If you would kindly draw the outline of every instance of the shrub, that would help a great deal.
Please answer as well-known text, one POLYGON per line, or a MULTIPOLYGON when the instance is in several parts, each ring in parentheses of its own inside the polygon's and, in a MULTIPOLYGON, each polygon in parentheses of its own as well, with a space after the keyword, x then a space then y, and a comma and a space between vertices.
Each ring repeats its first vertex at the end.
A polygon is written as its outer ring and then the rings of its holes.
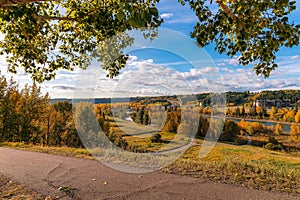
POLYGON ((196 137, 205 137, 209 128, 209 124, 210 125, 207 119, 202 117, 203 116, 200 116, 199 121, 199 123, 197 132, 196 137))
POLYGON ((277 140, 273 137, 269 137, 269 143, 271 143, 275 145, 277 145, 279 143, 278 140, 277 140))
POLYGON ((156 143, 160 142, 161 140, 161 135, 157 133, 158 134, 154 134, 151 138, 151 142, 156 143))
POLYGON ((236 123, 232 121, 226 121, 224 125, 222 133, 221 132, 220 140, 225 141, 230 141, 234 142, 236 138, 237 135, 239 135, 241 130, 237 123, 236 123))
POLYGON ((269 137, 269 142, 263 147, 270 150, 279 150, 284 151, 285 149, 285 147, 281 144, 283 143, 278 143, 280 142, 273 137, 269 137))
POLYGON ((270 150, 276 150, 277 149, 277 145, 276 145, 272 143, 268 143, 263 147, 270 150))

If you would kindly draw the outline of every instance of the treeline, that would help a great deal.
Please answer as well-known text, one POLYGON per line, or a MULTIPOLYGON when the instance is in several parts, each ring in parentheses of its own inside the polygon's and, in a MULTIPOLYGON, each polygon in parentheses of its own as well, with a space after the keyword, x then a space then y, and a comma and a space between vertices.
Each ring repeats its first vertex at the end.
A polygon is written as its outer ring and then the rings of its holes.
MULTIPOLYGON (((241 134, 241 130, 245 130, 250 134, 266 129, 258 125, 238 124, 231 121, 219 121, 202 117, 213 112, 208 108, 200 107, 187 106, 183 108, 162 102, 158 99, 151 105, 143 105, 138 102, 133 103, 129 106, 125 104, 102 104, 94 105, 91 103, 78 103, 74 106, 66 101, 60 102, 50 103, 50 99, 48 94, 42 95, 40 88, 34 82, 32 86, 27 85, 23 88, 19 88, 17 83, 13 79, 7 80, 4 76, 0 76, 0 142, 22 142, 45 146, 94 147, 99 146, 99 142, 106 138, 101 138, 99 132, 103 131, 111 142, 125 149, 132 150, 122 135, 118 135, 114 132, 114 128, 110 123, 115 117, 124 119, 130 117, 135 122, 139 124, 146 125, 156 124, 161 128, 161 132, 183 133, 184 134, 199 137, 206 137, 208 132, 212 138, 220 136, 220 140, 227 141, 235 141, 237 135, 241 134), (218 133, 219 130, 214 130, 214 127, 219 127, 223 127, 222 132, 218 133), (188 113, 187 116, 182 113, 188 113)), ((277 109, 273 108, 269 114, 270 119, 281 119, 288 121, 299 122, 300 118, 300 111, 285 109, 277 109)), ((295 142, 299 140, 299 126, 294 125, 291 130, 295 142)), ((244 108, 237 108, 234 114, 238 116, 243 115, 247 113, 244 108)), ((282 131, 282 127, 278 126, 273 131, 278 135, 282 131)), ((253 112, 260 113, 261 112, 257 106, 253 112)))
POLYGON ((220 120, 216 120, 203 117, 203 113, 207 114, 212 111, 203 109, 200 113, 197 108, 192 108, 170 107, 165 109, 165 107, 161 106, 153 106, 148 105, 138 109, 134 110, 130 115, 133 120, 134 121, 141 124, 146 124, 140 122, 143 116, 147 115, 147 120, 152 121, 161 128, 161 132, 180 133, 180 134, 189 135, 192 137, 201 138, 206 137, 207 133, 211 134, 207 136, 212 139, 218 138, 222 141, 229 141, 234 142, 239 134, 241 130, 237 123, 221 119, 220 120), (158 109, 159 107, 163 107, 163 110, 158 109), (221 134, 220 132, 219 127, 221 127, 221 134), (208 131, 210 127, 210 131, 208 131), (148 108, 151 107, 151 109, 148 108), (164 113, 164 115, 161 114, 164 113))
POLYGON ((244 104, 242 107, 228 108, 226 110, 226 116, 231 117, 236 117, 241 118, 239 117, 245 118, 266 119, 283 122, 292 122, 299 123, 300 121, 300 110, 298 110, 298 107, 290 108, 278 108, 272 107, 271 110, 267 111, 267 110, 260 106, 245 107, 244 104))
POLYGON ((239 105, 244 104, 248 102, 249 97, 254 96, 248 91, 246 92, 226 92, 226 99, 228 103, 229 105, 229 103, 233 103, 235 105, 239 105))
POLYGON ((49 99, 48 95, 41 95, 40 90, 35 83, 31 86, 26 85, 23 89, 19 90, 17 85, 15 81, 11 78, 8 82, 5 77, 1 75, 0 82, 0 140, 3 141, 34 142, 32 143, 40 142, 40 140, 44 140, 40 136, 45 124, 41 123, 46 116, 45 112, 46 112, 49 99))
POLYGON ((274 107, 272 107, 272 109, 270 111, 269 116, 271 120, 281 121, 286 122, 294 122, 299 123, 300 121, 300 111, 297 107, 292 109, 285 108, 281 109, 283 108, 278 109, 274 107))
MULTIPOLYGON (((247 91, 243 92, 226 92, 225 95, 227 103, 229 106, 236 105, 253 104, 254 99, 255 100, 290 100, 290 103, 294 106, 299 106, 300 104, 300 90, 279 90, 275 91, 264 91, 256 93, 247 91)), ((210 104, 210 99, 212 94, 205 93, 203 94, 197 94, 197 99, 201 102, 202 102, 204 106, 209 106, 210 104)))
POLYGON ((136 112, 132 112, 130 116, 134 122, 138 123, 139 124, 148 125, 152 122, 151 121, 149 114, 149 111, 147 110, 143 107, 139 109, 138 108, 136 112))
POLYGON ((8 80, 3 76, 1 76, 0 81, 0 142, 20 142, 44 145, 79 147, 83 146, 77 134, 73 120, 72 109, 72 104, 65 102, 59 102, 52 104, 49 103, 50 99, 48 94, 42 95, 39 87, 35 83, 31 86, 25 85, 25 87, 20 90, 17 84, 13 79, 8 80))
POLYGON ((276 91, 263 91, 259 93, 258 99, 261 100, 283 100, 290 99, 292 104, 297 102, 297 100, 300 100, 300 90, 278 90, 276 91))

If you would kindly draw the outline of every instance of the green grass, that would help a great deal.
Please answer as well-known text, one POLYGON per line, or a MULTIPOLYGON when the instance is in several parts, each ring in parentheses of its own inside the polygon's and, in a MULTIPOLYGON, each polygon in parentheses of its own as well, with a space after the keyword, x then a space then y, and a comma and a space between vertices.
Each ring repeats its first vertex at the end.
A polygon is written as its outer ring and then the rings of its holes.
POLYGON ((167 132, 160 132, 161 138, 161 142, 157 143, 152 143, 151 140, 152 134, 147 135, 143 135, 143 137, 129 136, 125 136, 122 138, 126 139, 129 145, 130 146, 134 145, 139 147, 140 148, 150 152, 160 151, 164 150, 168 150, 184 146, 190 143, 190 138, 186 136, 182 135, 180 136, 176 136, 176 134, 167 132))
POLYGON ((203 159, 199 159, 200 146, 191 147, 182 157, 171 165, 163 170, 165 172, 204 178, 220 182, 235 184, 259 189, 296 193, 300 193, 300 157, 294 157, 288 154, 266 150, 261 148, 248 146, 238 146, 219 144, 203 159))
POLYGON ((159 127, 151 126, 146 126, 138 124, 137 123, 124 120, 123 120, 119 118, 110 118, 110 125, 113 126, 114 126, 115 132, 119 134, 124 135, 128 134, 132 136, 140 136, 144 137, 145 136, 154 134, 160 131, 160 129, 159 127))
POLYGON ((117 118, 110 118, 111 122, 110 122, 113 127, 114 134, 122 136, 128 142, 129 146, 133 146, 137 149, 147 151, 145 152, 150 152, 163 151, 172 149, 184 146, 190 143, 190 139, 188 136, 167 132, 161 132, 158 127, 152 126, 147 126, 138 124, 117 118), (151 138, 155 133, 160 133, 162 142, 157 143, 152 143, 151 138))

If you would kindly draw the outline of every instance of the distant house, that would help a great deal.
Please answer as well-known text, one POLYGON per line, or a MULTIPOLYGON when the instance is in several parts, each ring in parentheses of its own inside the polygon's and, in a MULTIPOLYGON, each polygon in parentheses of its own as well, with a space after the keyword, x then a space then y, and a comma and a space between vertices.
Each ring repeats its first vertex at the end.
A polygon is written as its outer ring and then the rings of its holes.
POLYGON ((235 103, 234 102, 230 102, 229 101, 228 106, 231 107, 235 106, 235 103))
POLYGON ((291 101, 290 99, 287 99, 283 100, 255 100, 254 102, 254 106, 257 106, 265 108, 270 108, 274 107, 279 108, 291 107, 291 101))

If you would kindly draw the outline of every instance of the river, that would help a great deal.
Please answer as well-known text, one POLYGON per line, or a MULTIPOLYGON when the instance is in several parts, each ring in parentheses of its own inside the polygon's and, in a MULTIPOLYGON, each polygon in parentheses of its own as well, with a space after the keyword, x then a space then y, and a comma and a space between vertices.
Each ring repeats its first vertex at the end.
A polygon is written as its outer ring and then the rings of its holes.
MULTIPOLYGON (((279 124, 277 123, 281 124, 285 132, 290 132, 290 124, 283 123, 279 122, 261 121, 262 120, 248 119, 244 119, 247 122, 258 122, 266 126, 273 126, 275 129, 276 124, 279 124)), ((234 118, 226 117, 226 119, 231 120, 235 122, 239 122, 243 119, 240 118, 234 118)))

